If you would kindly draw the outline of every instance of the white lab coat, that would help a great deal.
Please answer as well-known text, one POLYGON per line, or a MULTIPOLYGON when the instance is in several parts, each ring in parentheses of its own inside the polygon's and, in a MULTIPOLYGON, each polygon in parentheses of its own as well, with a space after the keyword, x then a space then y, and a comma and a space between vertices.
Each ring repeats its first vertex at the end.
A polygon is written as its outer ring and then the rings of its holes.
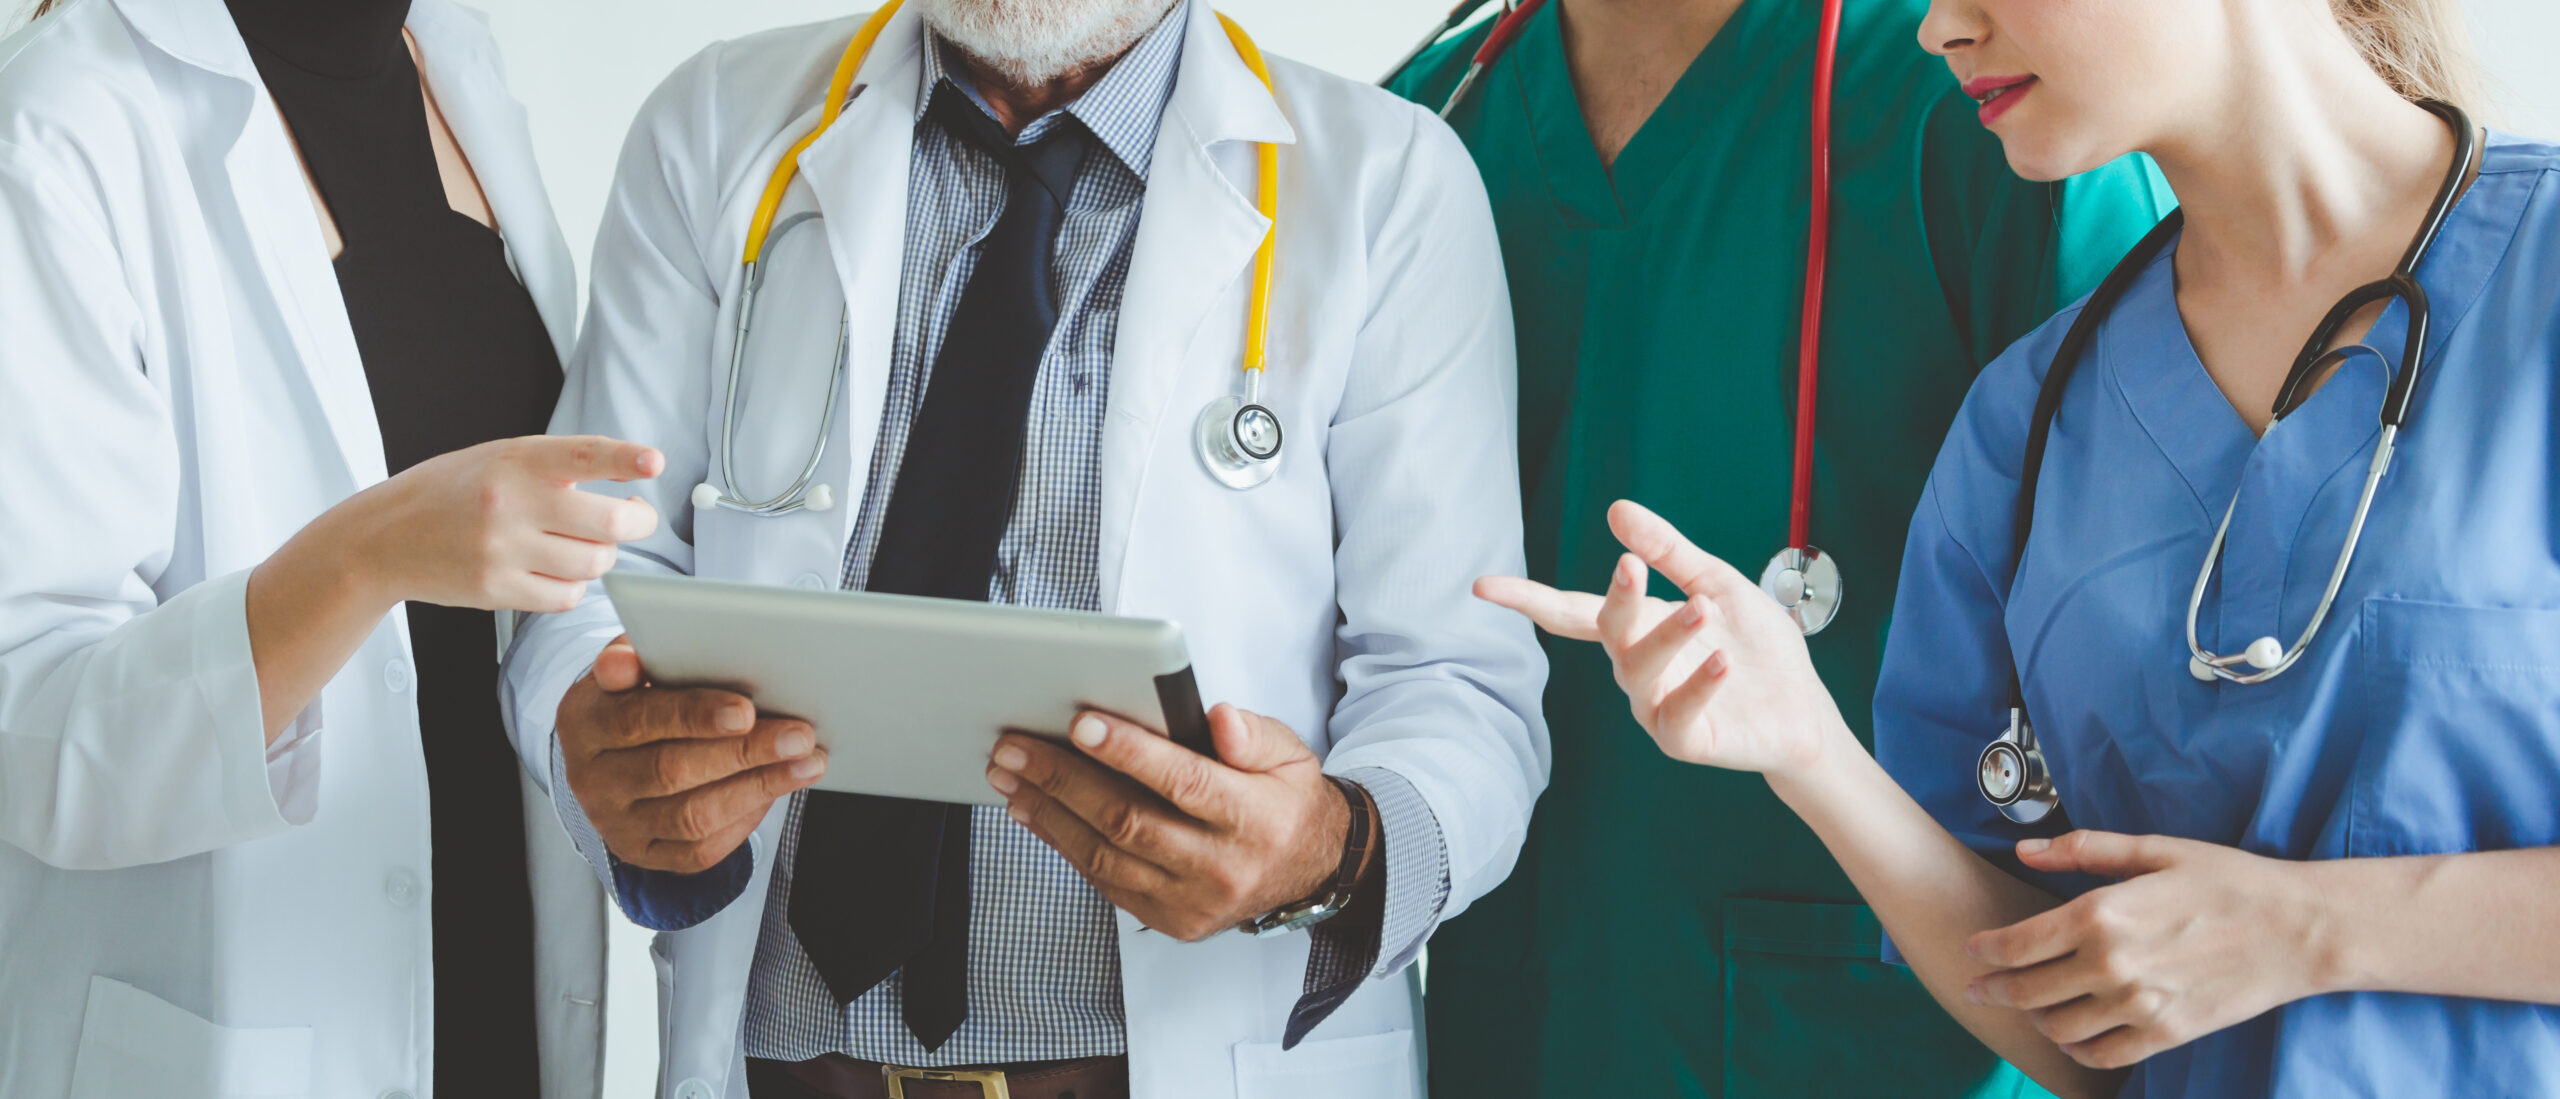
MULTIPOLYGON (((1468 154, 1436 118, 1379 90, 1274 58, 1278 102, 1244 66, 1205 3, 1192 6, 1178 81, 1162 121, 1120 316, 1102 447, 1101 604, 1112 613, 1180 621, 1205 695, 1285 720, 1338 770, 1391 767, 1422 793, 1446 837, 1452 915, 1509 873, 1547 769, 1542 654, 1522 620, 1469 597, 1474 576, 1522 570, 1511 318, 1489 206, 1468 154), (1251 202, 1255 141, 1280 142, 1280 232, 1266 399, 1286 420, 1288 451, 1275 481, 1242 493, 1211 480, 1192 449, 1193 418, 1211 399, 1237 391, 1249 265, 1267 224, 1251 202)), ((850 372, 819 478, 842 504, 776 519, 689 508, 686 492, 715 469, 744 230, 777 157, 815 122, 823 87, 859 19, 777 31, 713 47, 680 68, 645 105, 627 144, 599 240, 589 318, 555 430, 605 431, 661 447, 669 471, 640 489, 670 520, 655 537, 626 546, 621 567, 811 587, 834 587, 868 474, 890 366, 922 37, 913 4, 891 21, 857 81, 866 89, 804 156, 784 212, 821 208, 824 227, 773 253, 757 331, 775 330, 790 352, 751 355, 735 475, 746 493, 769 493, 796 475, 816 429, 839 305, 850 302, 850 372)), ((1292 1052, 1279 1051, 1284 1020, 1302 992, 1308 937, 1226 935, 1186 946, 1121 914, 1119 942, 1132 1073, 1139 1099, 1400 1098, 1422 1094, 1418 999, 1405 952, 1292 1052)), ((758 863, 746 895, 701 925, 656 939, 664 1045, 661 1092, 682 1099, 743 1096, 740 1022, 782 811, 757 832, 758 863)), ((522 752, 549 761, 557 701, 619 627, 597 594, 578 611, 529 621, 508 662, 522 752)))
MULTIPOLYGON (((0 1094, 10 1099, 429 1095, 433 1050, 428 805, 404 615, 389 615, 274 748, 267 748, 243 615, 247 572, 317 513, 385 475, 370 394, 303 176, 245 47, 219 0, 75 0, 0 43, 0 875, 0 1094)), ((418 0, 409 20, 440 103, 487 194, 521 275, 564 356, 575 321, 573 268, 537 174, 520 106, 506 93, 486 27, 446 0, 418 0)), ((548 803, 531 788, 547 1095, 598 1093, 603 911, 548 803)))

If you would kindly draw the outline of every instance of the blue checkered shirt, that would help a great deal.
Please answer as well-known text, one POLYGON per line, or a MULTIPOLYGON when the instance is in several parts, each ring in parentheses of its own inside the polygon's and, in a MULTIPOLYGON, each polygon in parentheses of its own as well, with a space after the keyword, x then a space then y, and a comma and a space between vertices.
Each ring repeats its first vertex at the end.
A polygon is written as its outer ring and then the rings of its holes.
MULTIPOLYGON (((839 1052, 869 1060, 927 1067, 1110 1055, 1127 1049, 1112 907, 1059 856, 997 807, 972 811, 968 1017, 943 1047, 926 1052, 902 1020, 902 977, 894 975, 848 1005, 838 1006, 786 917, 802 806, 794 797, 778 848, 747 998, 744 1035, 747 1056, 794 1061, 839 1052)), ((1190 0, 1185 0, 1081 98, 1027 125, 1016 141, 1029 144, 1061 125, 1084 125, 1097 140, 1080 165, 1050 263, 1061 312, 1034 382, 1017 497, 988 588, 990 602, 1086 611, 1099 610, 1100 447, 1119 307, 1160 120, 1176 79, 1190 0)), ((864 587, 910 430, 949 322, 1008 194, 1006 171, 994 158, 945 132, 926 110, 946 82, 985 108, 928 30, 914 129, 897 331, 874 459, 845 561, 844 586, 864 587)), ((1447 865, 1437 823, 1411 783, 1382 768, 1346 773, 1376 801, 1385 859, 1391 864, 1437 866, 1438 873, 1403 879, 1378 910, 1317 927, 1301 1009, 1327 1013, 1351 981, 1410 951, 1447 900, 1447 865)), ((634 921, 663 931, 692 925, 738 897, 749 877, 751 849, 743 847, 718 869, 687 877, 613 866, 618 897, 634 921)))

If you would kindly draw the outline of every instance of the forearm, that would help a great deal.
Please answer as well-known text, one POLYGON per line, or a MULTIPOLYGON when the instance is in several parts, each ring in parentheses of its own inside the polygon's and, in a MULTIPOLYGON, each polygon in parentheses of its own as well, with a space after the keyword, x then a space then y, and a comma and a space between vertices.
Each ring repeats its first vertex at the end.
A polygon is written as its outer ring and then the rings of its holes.
POLYGON ((1812 828, 1846 872, 1931 995, 1980 1041, 2061 1096, 2113 1095, 2119 1078, 2078 1064, 2040 1034, 2022 1011, 1972 1004, 1965 993, 1969 982, 1992 969, 1967 957, 1963 943, 1975 932, 2007 926, 2056 906, 2058 899, 1992 865, 1955 838, 1906 793, 1836 720, 1818 762, 1793 775, 1770 777, 1772 789, 1812 828))
POLYGON ((252 572, 246 591, 246 618, 266 738, 271 745, 356 651, 398 600, 370 576, 347 528, 353 523, 344 503, 310 523, 252 572))
POLYGON ((2560 1004, 2560 847, 2445 855, 2328 860, 2302 864, 2322 899, 2322 918, 2312 932, 2317 992, 2386 991, 2560 1004))

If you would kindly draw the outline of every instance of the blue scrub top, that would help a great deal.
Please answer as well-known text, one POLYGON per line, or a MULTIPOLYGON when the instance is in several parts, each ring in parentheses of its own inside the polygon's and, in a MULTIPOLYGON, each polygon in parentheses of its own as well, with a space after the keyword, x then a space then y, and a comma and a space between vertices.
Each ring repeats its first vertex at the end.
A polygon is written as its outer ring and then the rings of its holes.
MULTIPOLYGON (((2296 412, 2256 438, 2206 374, 2176 311, 2169 252, 2149 267, 2102 325, 2060 405, 2038 492, 2035 532, 2021 569, 2013 545, 2016 490, 2038 385, 2077 305, 2013 346, 1977 380, 1940 454, 1912 526, 1876 704, 1875 742, 1882 764, 1951 832, 2020 873, 2009 845, 2037 831, 2005 821, 1975 790, 1976 755, 2004 727, 2012 653, 2023 670, 2027 704, 2074 826, 2189 837, 2288 860, 2447 853, 2560 844, 2560 406, 2560 147, 2492 133, 2482 169, 2416 273, 2433 304, 2426 375, 2335 608, 2299 665, 2265 685, 2202 683, 2190 676, 2183 628, 2191 585, 2226 505, 2239 496, 2218 579, 2205 593, 2197 634, 2208 650, 2233 653, 2261 634, 2291 643, 2317 606, 2379 438, 2378 411, 2408 329, 2405 308, 2392 305, 2357 352, 2296 412)), ((2403 994, 2357 993, 2308 998, 2152 1058, 2134 1070, 2127 1096, 2545 1094, 2560 1078, 2560 1007, 2403 994)), ((2030 876, 2067 898, 2103 881, 2030 876)))

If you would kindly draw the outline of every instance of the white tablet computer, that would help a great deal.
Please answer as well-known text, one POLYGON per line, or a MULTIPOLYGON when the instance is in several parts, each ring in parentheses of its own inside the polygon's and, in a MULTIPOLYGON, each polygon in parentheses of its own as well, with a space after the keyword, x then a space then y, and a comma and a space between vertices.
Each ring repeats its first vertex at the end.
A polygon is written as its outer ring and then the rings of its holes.
POLYGON ((993 743, 1007 729, 1063 737, 1075 714, 1088 708, 1119 714, 1205 753, 1211 752, 1207 724, 1180 629, 1169 622, 918 597, 807 590, 615 571, 602 580, 653 685, 718 686, 746 693, 764 710, 811 720, 830 760, 819 789, 957 803, 1004 804, 984 778, 993 743))

